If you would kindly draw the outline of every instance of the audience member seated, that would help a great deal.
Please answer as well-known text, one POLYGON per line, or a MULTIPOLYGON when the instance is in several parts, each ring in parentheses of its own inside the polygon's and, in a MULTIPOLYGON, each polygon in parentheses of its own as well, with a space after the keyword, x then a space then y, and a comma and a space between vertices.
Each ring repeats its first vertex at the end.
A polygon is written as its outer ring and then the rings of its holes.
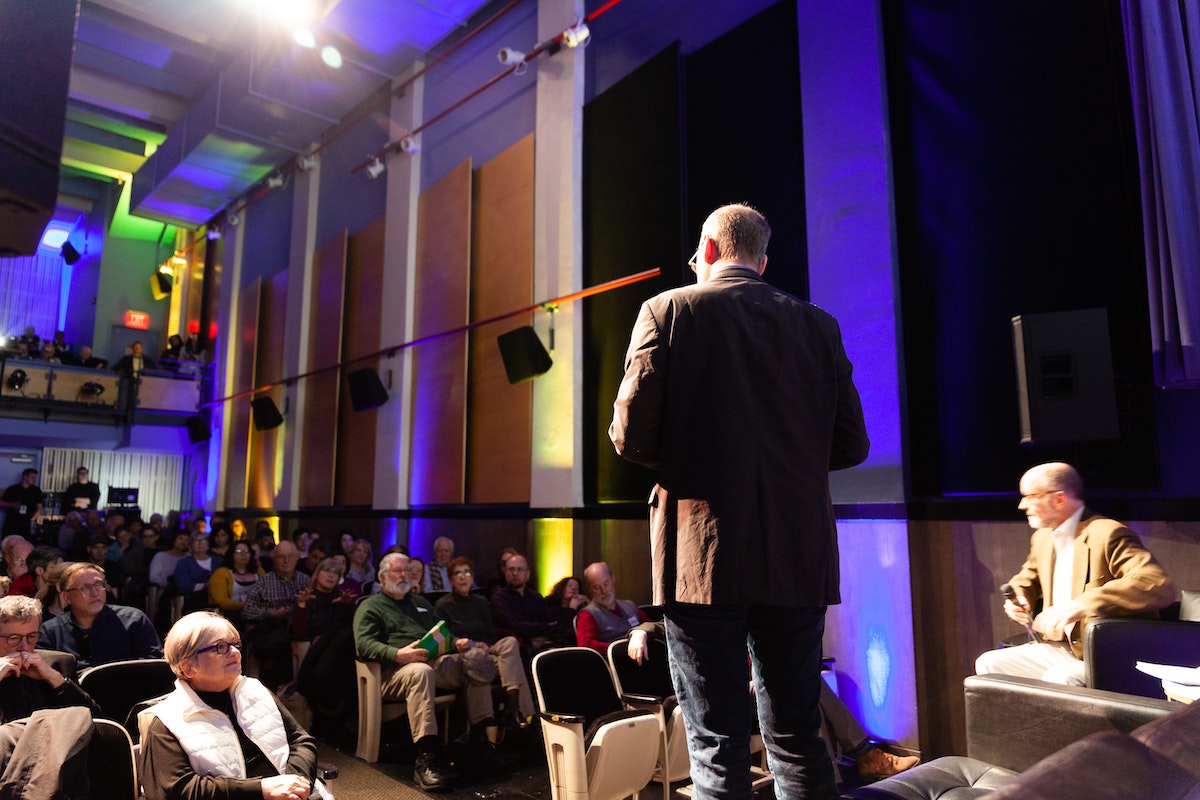
POLYGON ((36 592, 35 578, 29 572, 27 560, 35 547, 21 535, 12 535, 5 538, 0 544, 0 548, 5 564, 5 573, 12 581, 7 594, 16 594, 32 597, 36 592))
POLYGON ((92 715, 100 710, 82 689, 53 668, 34 649, 41 617, 39 601, 22 596, 0 597, 0 724, 0 785, 3 796, 47 800, 63 798, 84 798, 88 797, 87 748, 92 732, 92 715))
POLYGON ((584 576, 588 589, 590 601, 580 612, 576 621, 576 634, 579 645, 596 650, 602 654, 606 654, 609 643, 625 637, 631 629, 650 620, 632 600, 620 600, 615 597, 615 579, 608 564, 604 562, 594 562, 585 569, 584 576))
MULTIPOLYGON (((31 596, 40 598, 44 596, 50 570, 64 561, 60 549, 46 545, 42 545, 33 549, 27 560, 27 565, 34 582, 34 591, 31 596)), ((10 587, 10 594, 14 594, 10 587)))
POLYGON ((254 550, 256 561, 265 572, 270 572, 272 568, 272 555, 275 545, 275 534, 265 522, 261 522, 256 525, 254 536, 254 550))
MULTIPOLYGON (((76 544, 76 538, 88 536, 83 525, 83 515, 78 511, 69 511, 64 518, 63 522, 59 527, 56 538, 58 549, 65 554, 71 551, 76 544)), ((86 538, 81 544, 86 548, 86 538)))
POLYGON ((357 596, 350 588, 339 588, 344 570, 337 558, 327 558, 319 564, 315 574, 306 587, 298 593, 291 621, 292 640, 310 643, 296 677, 296 687, 308 701, 317 720, 339 734, 348 700, 355 696, 355 674, 352 624, 357 596))
POLYGON ((573 645, 575 641, 574 632, 570 623, 564 623, 553 616, 544 598, 537 592, 528 586, 529 572, 526 558, 519 553, 509 556, 506 566, 507 585, 493 594, 491 601, 494 625, 500 635, 513 634, 521 640, 524 660, 529 661, 536 653, 553 646, 573 645))
POLYGON ((17 340, 18 344, 25 344, 31 352, 41 347, 41 338, 37 335, 35 326, 30 325, 25 327, 24 332, 17 340))
POLYGON ((377 585, 372 556, 372 549, 370 543, 365 539, 355 539, 348 555, 348 562, 343 584, 357 595, 360 596, 373 593, 377 585))
POLYGON ((233 546, 228 560, 214 571, 209 583, 209 604, 218 607, 222 615, 231 620, 239 630, 244 629, 242 612, 247 598, 259 579, 262 572, 255 561, 249 544, 245 542, 237 542, 233 546))
POLYGON ((496 573, 493 577, 489 578, 485 587, 485 593, 489 601, 495 593, 507 585, 507 576, 506 572, 507 562, 510 557, 518 552, 515 547, 504 547, 497 558, 497 566, 496 573))
POLYGON ((107 560, 114 562, 118 565, 121 577, 118 595, 120 603, 144 608, 147 584, 148 567, 140 538, 135 536, 131 525, 123 525, 115 531, 116 538, 107 551, 107 560))
POLYGON ((298 594, 307 587, 310 578, 296 569, 299 557, 295 547, 291 542, 284 541, 275 547, 273 554, 274 569, 259 578, 247 596, 242 612, 246 626, 247 648, 257 662, 259 677, 267 686, 273 689, 292 680, 293 674, 290 628, 290 621, 298 594))
POLYGON ((138 772, 147 800, 224 800, 236 798, 262 798, 266 800, 301 800, 332 797, 317 778, 317 748, 315 740, 296 721, 273 693, 257 680, 241 675, 241 641, 230 621, 210 612, 197 612, 182 617, 166 636, 166 659, 178 678, 174 692, 140 713, 141 757, 138 772))
POLYGON ((94 565, 80 562, 71 564, 64 570, 58 586, 67 613, 43 622, 38 641, 38 648, 60 650, 74 655, 80 670, 93 665, 128 659, 157 658, 162 657, 162 643, 150 620, 141 609, 108 604, 104 570, 94 565))
POLYGON ((560 621, 560 624, 574 625, 577 614, 588 602, 588 598, 581 588, 584 584, 582 580, 574 576, 567 576, 557 582, 546 597, 546 601, 552 616, 560 621))
POLYGON ((40 351, 40 361, 49 364, 62 364, 62 360, 58 357, 55 345, 52 341, 47 341, 42 344, 40 351))
POLYGON ((23 341, 18 341, 14 352, 9 357, 10 360, 25 361, 33 360, 33 351, 29 345, 23 341))
POLYGON ((107 556, 112 542, 103 532, 92 536, 87 549, 87 558, 79 562, 91 564, 103 570, 109 581, 107 588, 109 599, 116 601, 118 597, 118 589, 122 580, 122 570, 120 564, 107 556))
POLYGON ((81 465, 76 472, 76 481, 71 484, 64 490, 62 506, 68 509, 97 509, 99 505, 100 493, 99 485, 89 481, 89 470, 81 465))
POLYGON ((169 337, 168 346, 160 355, 160 361, 163 369, 174 371, 178 371, 184 356, 184 343, 182 338, 177 334, 173 334, 169 337))
POLYGON ((422 591, 421 587, 424 581, 425 567, 424 562, 420 557, 414 556, 410 556, 408 566, 410 589, 410 594, 415 595, 420 595, 422 591))
POLYGON ((439 599, 435 605, 436 612, 447 624, 456 636, 482 642, 495 662, 501 684, 506 691, 505 722, 513 727, 522 728, 528 727, 528 721, 535 711, 525 671, 521 661, 519 641, 514 636, 498 637, 494 628, 490 603, 482 596, 471 591, 474 580, 474 562, 467 558, 459 557, 449 561, 451 591, 439 599))
POLYGON ((332 553, 333 549, 328 542, 318 537, 314 537, 308 541, 307 552, 302 561, 298 564, 297 569, 311 578, 316 569, 317 565, 332 553))
POLYGON ((94 369, 106 369, 108 366, 108 360, 94 356, 92 347, 86 345, 80 348, 78 356, 78 366, 94 369))
POLYGON ((188 548, 189 554, 181 558, 176 565, 173 576, 176 589, 184 598, 184 613, 205 608, 208 603, 208 585, 214 570, 222 565, 221 557, 209 554, 209 537, 203 532, 198 530, 191 533, 188 538, 188 548))
POLYGON ((228 553, 233 540, 232 532, 227 527, 223 525, 219 526, 215 526, 209 536, 209 552, 214 555, 220 556, 222 560, 227 560, 228 553))
POLYGON ((63 561, 53 565, 45 571, 45 583, 39 590, 36 599, 41 603, 43 620, 66 614, 66 607, 58 587, 65 571, 73 562, 67 562, 63 561))
POLYGON ((433 558, 426 566, 422 587, 425 592, 441 592, 450 591, 450 582, 448 568, 449 563, 454 556, 455 548, 454 542, 448 537, 442 536, 435 539, 433 546, 433 558))
POLYGON ((1085 507, 1083 481, 1072 465, 1055 461, 1030 468, 1018 483, 1022 498, 1017 508, 1025 512, 1033 532, 1029 553, 1021 570, 1007 582, 1016 596, 1004 602, 1005 615, 1030 631, 1037 641, 983 653, 976 661, 976 674, 1006 674, 1070 685, 1084 686, 1083 631, 1092 620, 1114 617, 1158 618, 1158 611, 1171 603, 1176 595, 1174 583, 1132 530, 1085 507), (1034 616, 1034 606, 1041 600, 1042 610, 1034 616))
POLYGON ((414 780, 422 791, 449 789, 450 778, 439 765, 434 698, 436 687, 464 692, 471 731, 472 753, 477 766, 494 767, 498 761, 486 730, 496 724, 490 686, 496 675, 496 666, 482 646, 468 639, 452 637, 449 653, 429 662, 429 653, 416 643, 439 621, 424 596, 410 594, 408 556, 394 552, 381 559, 379 574, 381 593, 367 597, 359 605, 354 620, 355 648, 359 659, 381 663, 382 696, 385 701, 403 701, 407 703, 409 723, 418 752, 414 780))

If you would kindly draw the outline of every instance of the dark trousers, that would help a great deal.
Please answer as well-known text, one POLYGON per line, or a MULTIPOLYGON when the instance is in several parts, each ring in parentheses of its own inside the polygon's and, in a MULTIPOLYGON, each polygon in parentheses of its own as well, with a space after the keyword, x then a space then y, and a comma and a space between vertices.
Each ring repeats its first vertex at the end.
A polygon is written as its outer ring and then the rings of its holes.
POLYGON ((21 798, 25 800, 61 800, 65 798, 87 798, 89 794, 87 751, 93 728, 90 711, 83 707, 37 710, 31 717, 0 725, 0 764, 3 770, 0 780, 0 799, 21 798))
POLYGON ((693 795, 698 800, 751 798, 750 751, 751 721, 745 711, 750 680, 754 682, 759 721, 777 797, 792 800, 837 797, 833 768, 820 733, 820 675, 825 608, 801 608, 767 605, 739 606, 713 606, 672 603, 664 611, 674 687, 682 710, 692 767, 693 795))

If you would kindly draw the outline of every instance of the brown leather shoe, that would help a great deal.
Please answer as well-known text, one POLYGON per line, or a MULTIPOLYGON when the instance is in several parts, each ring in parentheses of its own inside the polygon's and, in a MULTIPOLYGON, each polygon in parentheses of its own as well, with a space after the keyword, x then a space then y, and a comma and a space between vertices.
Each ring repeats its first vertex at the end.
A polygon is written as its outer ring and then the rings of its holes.
POLYGON ((911 768, 920 762, 920 758, 916 756, 897 756, 887 752, 878 747, 873 747, 855 760, 860 779, 866 782, 871 782, 895 775, 911 768))

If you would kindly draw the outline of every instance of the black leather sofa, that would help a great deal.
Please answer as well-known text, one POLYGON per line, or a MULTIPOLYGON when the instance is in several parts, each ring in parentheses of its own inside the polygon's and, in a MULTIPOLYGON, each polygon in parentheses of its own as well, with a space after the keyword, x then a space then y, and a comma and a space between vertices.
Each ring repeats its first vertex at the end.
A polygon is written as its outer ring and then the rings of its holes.
POLYGON ((1103 800, 1107 798, 1200 798, 1200 704, 1185 707, 1168 701, 1086 688, 1054 685, 1035 680, 996 675, 968 677, 965 681, 968 755, 940 758, 883 781, 850 791, 844 797, 862 800, 950 800, 1038 798, 1103 800))

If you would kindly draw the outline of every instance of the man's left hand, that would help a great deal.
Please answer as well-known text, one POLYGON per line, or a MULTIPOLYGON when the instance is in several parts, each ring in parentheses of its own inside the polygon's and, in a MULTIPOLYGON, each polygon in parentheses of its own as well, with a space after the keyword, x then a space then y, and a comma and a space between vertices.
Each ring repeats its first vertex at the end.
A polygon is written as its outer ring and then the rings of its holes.
POLYGON ((1046 609, 1033 620, 1032 627, 1037 633, 1041 634, 1044 639, 1052 641, 1063 641, 1066 637, 1066 630, 1069 625, 1085 617, 1085 610, 1082 604, 1076 600, 1061 606, 1055 605, 1046 609))

